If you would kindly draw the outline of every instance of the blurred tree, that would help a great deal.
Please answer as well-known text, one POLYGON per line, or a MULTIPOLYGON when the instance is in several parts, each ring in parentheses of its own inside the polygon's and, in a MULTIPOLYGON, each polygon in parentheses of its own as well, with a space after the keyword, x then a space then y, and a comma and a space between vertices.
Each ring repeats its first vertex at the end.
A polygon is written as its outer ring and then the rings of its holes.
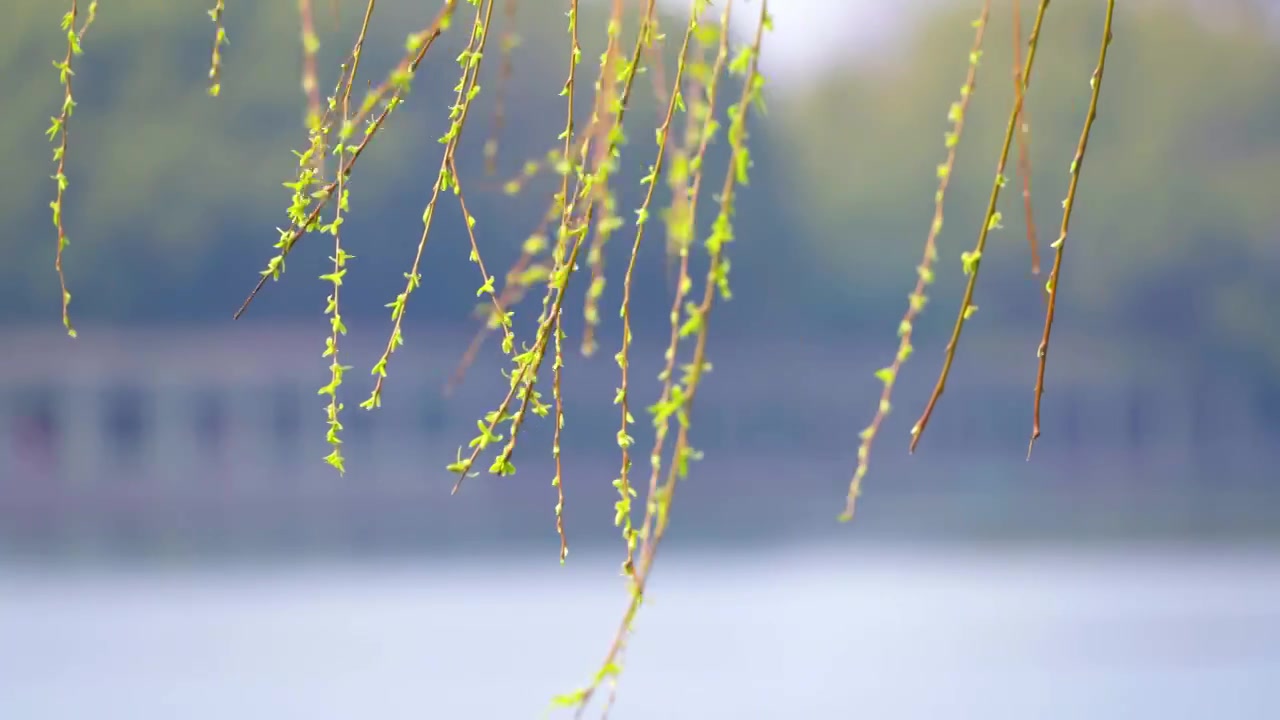
MULTIPOLYGON (((269 255, 290 194, 281 184, 295 174, 294 150, 305 149, 302 67, 296 3, 279 2, 224 13, 230 43, 222 49, 222 87, 216 101, 205 91, 214 26, 188 5, 157 0, 131 0, 104 6, 84 42, 86 51, 76 64, 76 113, 71 122, 66 219, 71 245, 66 264, 77 315, 100 322, 223 320, 234 309, 269 255)), ((503 84, 506 112, 494 177, 485 177, 481 150, 489 136, 500 71, 496 44, 459 159, 495 274, 504 272, 540 218, 556 182, 544 172, 518 198, 505 197, 498 189, 504 179, 520 176, 522 165, 552 149, 563 122, 563 14, 525 1, 516 5, 515 29, 521 40, 509 82, 503 84)), ((349 225, 360 269, 348 278, 349 317, 384 317, 389 286, 400 280, 421 228, 420 215, 427 197, 456 72, 452 60, 465 44, 465 30, 442 35, 439 50, 428 54, 412 94, 361 161, 349 225), (365 251, 371 242, 388 251, 365 251)), ((48 63, 64 51, 56 23, 63 8, 32 0, 16 0, 0 30, 9 96, 0 146, 13 167, 45 168, 50 148, 38 140, 60 98, 56 72, 48 63)), ((0 179, 0 211, 8 221, 0 246, 10 261, 0 265, 0 322, 45 320, 56 310, 57 286, 51 269, 54 244, 48 209, 53 184, 45 172, 13 172, 0 179)), ((438 270, 427 285, 432 322, 464 324, 475 299, 461 216, 451 207, 436 222, 447 243, 432 243, 425 258, 438 270)), ((405 29, 420 27, 436 8, 383 1, 371 24, 362 75, 380 80, 401 57, 405 29)), ((361 20, 365 3, 342 3, 337 18, 319 1, 314 25, 320 37, 321 92, 326 95, 361 20)), ((271 288, 255 313, 261 317, 313 318, 323 304, 323 285, 304 282, 271 288)), ((666 311, 656 308, 671 283, 670 268, 656 259, 637 268, 641 312, 636 321, 654 338, 665 333, 666 311)), ((746 282, 761 283, 771 295, 788 293, 800 266, 748 247, 734 269, 746 282)), ((660 46, 663 70, 644 68, 629 113, 633 127, 654 126, 659 108, 651 86, 669 79, 679 47, 669 41, 660 46)), ((750 203, 738 210, 743 233, 753 246, 790 233, 786 204, 750 203)), ((609 13, 608 3, 584 3, 581 15, 584 74, 594 74, 609 13)), ((752 183, 761 196, 782 196, 774 148, 758 142, 752 183)), ((750 326, 779 305, 763 295, 743 298, 725 317, 728 325, 750 326)), ((620 206, 636 207, 643 198, 640 156, 627 152, 622 160, 627 179, 618 188, 620 206)), ((303 277, 325 273, 326 250, 308 248, 289 259, 303 277)), ((629 241, 611 246, 610 263, 626 263, 629 241)), ((708 163, 723 164, 726 150, 719 142, 708 149, 708 163)), ((662 27, 678 33, 684 18, 667 14, 662 27)), ((645 138, 633 131, 635 147, 648 154, 645 138)), ((624 28, 624 43, 634 42, 635 22, 624 28)), ((619 300, 620 286, 608 286, 609 304, 619 300)), ((644 254, 660 253, 658 240, 644 254)), ((494 31, 506 33, 504 17, 494 31)))
MULTIPOLYGON (((1062 283, 1064 321, 1086 332, 1147 334, 1184 339, 1189 353, 1234 354, 1236 366, 1247 365, 1266 353, 1269 375, 1280 369, 1280 335, 1265 318, 1280 296, 1274 277, 1280 255, 1280 203, 1275 202, 1280 173, 1280 51, 1264 26, 1183 3, 1144 3, 1125 7, 1116 22, 1117 42, 1107 74, 1105 107, 1094 133, 1062 283)), ((905 285, 911 281, 931 212, 935 164, 941 161, 945 103, 963 78, 970 4, 932 13, 895 53, 872 66, 852 67, 822 76, 813 90, 794 93, 778 114, 774 142, 786 145, 794 199, 803 207, 799 246, 822 281, 814 283, 827 308, 877 316, 884 327, 893 327, 905 285)), ((1102 3, 1069 3, 1053 7, 1053 31, 1045 35, 1028 99, 1035 205, 1041 239, 1055 237, 1070 162, 1088 97, 1102 3)), ((949 200, 940 245, 939 288, 926 314, 934 324, 949 324, 957 301, 961 251, 969 249, 982 217, 1005 112, 1012 100, 1010 18, 1004 12, 993 16, 949 200)), ((1002 202, 1005 229, 994 234, 979 294, 985 319, 1038 325, 1044 311, 1036 297, 1045 278, 1027 279, 1029 262, 1019 204, 1009 191, 1002 202)))
MULTIPOLYGON (((482 452, 493 452, 490 474, 514 473, 515 444, 526 415, 551 415, 559 488, 563 302, 566 282, 590 261, 575 254, 582 239, 613 211, 620 241, 610 243, 609 268, 620 268, 666 208, 676 232, 646 245, 669 253, 682 245, 707 249, 690 262, 646 263, 633 296, 630 271, 610 270, 610 307, 619 307, 623 327, 610 340, 621 376, 615 402, 620 446, 617 517, 632 583, 630 605, 600 672, 588 687, 563 699, 578 705, 616 672, 678 481, 699 453, 688 442, 692 401, 708 364, 707 317, 729 294, 730 255, 735 279, 754 291, 728 316, 754 332, 899 312, 904 288, 914 273, 935 184, 945 104, 978 54, 967 49, 970 8, 931 15, 888 64, 814 75, 816 85, 783 89, 780 119, 748 143, 763 104, 763 79, 756 72, 764 30, 770 25, 764 2, 752 6, 754 34, 731 53, 724 15, 718 24, 708 14, 709 3, 693 1, 691 19, 663 16, 652 28, 654 2, 510 5, 525 46, 504 98, 512 132, 504 133, 500 167, 551 154, 560 171, 518 201, 479 188, 504 178, 484 179, 484 130, 472 130, 455 146, 463 119, 488 115, 495 93, 479 93, 482 58, 503 56, 492 21, 496 0, 443 0, 439 18, 459 9, 453 28, 415 76, 406 111, 397 113, 350 181, 353 221, 344 227, 334 215, 307 214, 336 196, 346 222, 346 179, 313 181, 284 148, 304 149, 296 6, 284 2, 223 14, 231 45, 220 47, 219 91, 215 102, 204 87, 213 29, 190 21, 191 8, 162 0, 132 0, 105 10, 87 40, 93 60, 78 63, 66 216, 75 243, 72 289, 92 316, 189 318, 233 308, 242 277, 246 285, 274 252, 264 228, 285 224, 282 258, 305 228, 313 234, 291 258, 288 281, 300 274, 312 283, 273 307, 312 317, 328 295, 327 460, 342 471, 338 387, 346 368, 333 352, 346 331, 337 311, 341 286, 343 315, 386 315, 393 308, 385 354, 373 367, 374 389, 362 405, 378 406, 390 354, 400 345, 401 319, 410 292, 423 307, 408 315, 463 314, 477 298, 511 309, 496 297, 506 269, 541 216, 550 216, 551 270, 528 284, 546 285, 537 324, 517 340, 498 311, 511 377, 498 386, 507 393, 450 468, 463 481, 482 452), (633 416, 643 411, 628 393, 632 327, 670 338, 658 401, 648 407, 655 433, 643 521, 631 523, 633 416), (617 64, 599 75, 599 123, 590 122, 594 58, 612 46, 617 64), (666 70, 649 92, 641 79, 635 102, 623 105, 636 65, 666 70), (468 262, 480 263, 473 232, 498 239, 482 280, 468 262), (277 185, 302 174, 290 214, 281 212, 291 193, 277 185), (597 151, 578 158, 572 142, 591 137, 597 151), (798 299, 824 310, 792 319, 798 299), (630 32, 607 45, 607 34, 625 18, 630 32), (685 226, 673 209, 702 203, 685 226), (346 275, 347 251, 358 258, 359 272, 346 275), (667 40, 646 56, 644 39, 667 40), (452 198, 461 177, 466 208, 452 198), (564 99, 575 112, 565 128, 564 99)), ((1078 327, 1112 335, 1163 335, 1266 360, 1244 368, 1280 368, 1280 331, 1256 328, 1277 299, 1273 273, 1280 206, 1280 53, 1260 29, 1233 14, 1208 26, 1187 5, 1131 7, 1116 30, 1104 117, 1089 152, 1073 251, 1060 288, 1078 327)), ((1063 4, 1044 39, 1029 96, 1038 215, 1051 228, 1090 94, 1102 5, 1063 4)), ((1011 43, 988 43, 946 221, 940 298, 961 278, 954 237, 996 222, 980 211, 989 192, 999 128, 1012 125, 1011 43)), ((45 3, 21 0, 0 30, 0 58, 16 86, 8 95, 13 110, 0 136, 0 150, 21 169, 46 164, 48 147, 34 142, 59 89, 44 59, 66 38, 48 32, 45 3)), ((0 311, 9 318, 31 315, 48 288, 47 183, 38 173, 7 173, 0 209, 10 221, 0 268, 0 311)), ((1018 211, 996 232, 982 290, 983 320, 1040 324, 1043 277, 1029 281, 1018 211)), ((423 47, 421 4, 384 5, 355 55, 368 65, 355 83, 346 84, 356 102, 383 80, 407 50, 423 47)), ((312 148, 349 149, 369 135, 357 131, 345 144, 337 120, 312 127, 312 148)), ((374 2, 343 4, 336 23, 348 31, 373 15, 374 2)), ((352 44, 327 41, 321 65, 332 70, 352 44)), ((995 37, 1013 35, 1001 12, 988 31, 995 37)), ((389 91, 363 111, 397 106, 389 91)))

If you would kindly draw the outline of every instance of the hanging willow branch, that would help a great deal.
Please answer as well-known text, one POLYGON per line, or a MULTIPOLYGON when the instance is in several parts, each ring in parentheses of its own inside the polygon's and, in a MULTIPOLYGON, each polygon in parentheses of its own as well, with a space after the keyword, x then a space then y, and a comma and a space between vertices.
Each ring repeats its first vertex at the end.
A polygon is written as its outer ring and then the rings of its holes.
MULTIPOLYGON (((989 201, 974 249, 962 254, 963 269, 968 278, 958 316, 945 352, 944 363, 935 387, 923 413, 911 431, 910 451, 914 453, 936 405, 945 389, 946 383, 965 322, 977 311, 977 306, 972 303, 987 238, 991 230, 1000 227, 1001 215, 997 209, 1000 193, 1007 181, 1004 173, 1011 144, 1020 116, 1025 93, 1016 93, 1006 130, 989 201)), ((1041 0, 1029 41, 1027 59, 1022 72, 1023 90, 1030 82, 1040 34, 1049 0, 1041 0)))
POLYGON ((500 40, 500 67, 491 122, 490 135, 484 146, 484 161, 486 174, 491 175, 495 173, 500 136, 506 124, 506 91, 513 73, 513 52, 520 43, 520 39, 516 31, 517 0, 504 0, 503 31, 500 40))
MULTIPOLYGON (((511 373, 510 389, 496 410, 488 414, 478 425, 480 432, 471 442, 472 453, 464 460, 459 449, 458 460, 449 466, 449 470, 460 475, 454 487, 456 493, 482 451, 489 446, 502 441, 503 437, 493 432, 500 422, 508 422, 510 438, 489 467, 490 474, 509 475, 516 471, 512 460, 519 432, 530 408, 540 416, 550 412, 535 389, 538 371, 544 359, 553 324, 561 308, 583 241, 594 219, 598 196, 591 188, 606 183, 615 166, 618 147, 623 139, 622 129, 635 78, 639 71, 643 49, 651 41, 656 0, 649 0, 630 62, 623 70, 624 81, 610 131, 606 134, 608 151, 599 155, 590 173, 581 171, 590 155, 592 135, 588 133, 575 166, 571 166, 566 156, 564 172, 575 172, 577 176, 572 193, 567 192, 567 177, 556 202, 562 209, 553 262, 533 347, 511 357, 517 368, 511 373), (521 399, 519 407, 514 413, 508 412, 517 396, 521 399), (574 212, 579 205, 586 205, 581 212, 574 212), (572 250, 567 249, 572 238, 572 250)), ((572 137, 571 114, 565 132, 572 137)))
POLYGON ((1034 218, 1031 188, 1031 170, 1029 148, 1030 117, 1023 96, 1028 88, 1023 80, 1021 0, 1011 0, 1013 35, 1013 80, 1014 90, 1020 110, 1020 117, 1017 131, 1018 147, 1018 155, 1017 168, 1023 184, 1022 191, 1027 240, 1031 259, 1031 274, 1038 275, 1040 271, 1039 245, 1034 218))
MULTIPOLYGON (((315 29, 313 0, 298 0, 300 31, 300 39, 302 50, 302 74, 301 85, 307 99, 306 126, 310 128, 318 127, 322 122, 321 100, 319 87, 317 54, 320 46, 319 38, 315 29)), ((314 168, 320 177, 324 177, 326 153, 322 150, 314 155, 314 168)))
MULTIPOLYGON (((626 118, 637 76, 647 71, 660 107, 653 157, 642 179, 646 191, 638 207, 628 261, 621 275, 619 382, 615 392, 620 456, 614 519, 624 542, 629 601, 603 661, 588 685, 555 701, 583 713, 602 683, 614 685, 669 519, 677 483, 700 455, 691 444, 693 398, 710 366, 707 349, 710 318, 717 298, 729 299, 727 245, 734 239, 733 208, 751 166, 746 118, 751 107, 762 108, 761 44, 771 21, 767 0, 759 0, 759 14, 752 40, 731 53, 730 22, 735 0, 693 0, 669 78, 663 63, 666 40, 655 0, 613 0, 590 102, 582 101, 580 0, 556 0, 554 6, 568 12, 567 73, 560 91, 565 100, 565 128, 552 147, 500 187, 509 196, 523 191, 537 176, 556 174, 539 226, 522 242, 520 257, 503 277, 500 292, 482 257, 457 155, 480 85, 498 0, 442 0, 420 30, 408 36, 404 54, 382 83, 370 87, 358 105, 351 100, 377 1, 367 0, 362 24, 328 97, 322 103, 313 0, 297 0, 308 142, 290 182, 291 202, 272 257, 234 317, 241 318, 268 280, 281 280, 289 255, 309 233, 332 236, 331 266, 321 278, 327 285, 324 357, 329 358, 329 380, 318 392, 326 401, 327 462, 343 473, 341 388, 347 369, 338 359, 345 328, 339 297, 351 261, 341 229, 350 212, 350 191, 357 162, 410 91, 416 73, 439 36, 451 29, 460 6, 473 9, 464 48, 457 58, 459 76, 435 176, 422 213, 422 226, 404 288, 390 301, 391 327, 385 348, 372 369, 372 392, 360 405, 370 411, 380 406, 391 357, 403 343, 402 323, 410 297, 422 284, 422 259, 443 194, 453 193, 466 226, 471 260, 480 272, 478 330, 447 387, 457 385, 488 334, 501 329, 507 391, 495 408, 477 421, 478 433, 447 468, 457 476, 454 493, 473 475, 481 454, 496 448, 487 472, 501 476, 512 474, 518 438, 529 415, 552 416, 556 530, 562 563, 568 554, 561 442, 565 426, 565 302, 573 277, 585 269, 590 276, 583 304, 582 356, 593 355, 606 283, 605 249, 612 235, 627 225, 616 194, 626 118), (633 518, 636 384, 631 372, 635 273, 651 220, 665 221, 665 259, 675 276, 669 313, 670 329, 657 401, 647 408, 655 429, 643 520, 633 518), (708 266, 699 289, 690 271, 690 252, 697 238, 709 146, 722 134, 727 138, 728 166, 713 200, 719 206, 704 241, 708 266), (543 289, 537 326, 530 341, 516 342, 513 309, 538 286, 543 289), (719 118, 721 95, 730 75, 742 83, 739 97, 719 118), (538 373, 550 354, 552 403, 543 402, 538 373), (660 178, 671 192, 666 208, 657 197, 660 178), (705 19, 712 7, 720 9, 718 22, 705 19), (324 165, 331 154, 336 166, 330 176, 324 165), (589 119, 579 123, 579 110, 589 110, 589 119), (622 38, 633 31, 630 48, 622 38)), ((934 391, 910 435, 914 452, 945 387, 965 323, 977 309, 973 299, 989 232, 1000 227, 999 200, 1015 135, 1033 274, 1040 268, 1032 210, 1026 97, 1049 0, 1040 0, 1023 62, 1019 1, 1013 0, 1014 95, 994 180, 975 246, 961 256, 967 283, 934 391)), ((874 440, 888 415, 898 374, 911 354, 915 322, 927 304, 926 290, 934 279, 945 201, 956 167, 957 151, 976 84, 992 2, 986 0, 977 20, 960 97, 949 108, 944 161, 939 166, 934 212, 892 363, 875 374, 884 385, 871 423, 863 430, 842 520, 852 518, 874 440)), ((55 254, 65 328, 74 337, 62 261, 68 241, 63 223, 68 123, 74 108, 72 63, 98 6, 94 0, 77 28, 79 6, 74 0, 62 20, 68 50, 57 66, 64 90, 61 112, 47 132, 54 147, 56 195, 51 205, 59 243, 55 254)), ((1094 124, 1116 2, 1108 0, 1102 42, 1087 115, 1074 158, 1050 279, 1035 391, 1032 444, 1040 434, 1040 409, 1063 255, 1087 144, 1094 124)), ((516 0, 502 0, 499 64, 490 134, 483 147, 483 175, 494 175, 519 38, 516 0)), ((226 35, 223 0, 216 0, 208 13, 215 26, 208 92, 219 95, 226 35)))
MULTIPOLYGON (((706 242, 709 262, 700 305, 686 307, 686 319, 679 331, 680 336, 695 336, 695 345, 690 363, 685 366, 682 381, 673 387, 671 395, 652 409, 657 423, 676 415, 680 418, 677 436, 665 482, 660 486, 652 484, 642 529, 639 560, 631 577, 631 594, 621 623, 600 667, 589 685, 553 700, 556 705, 576 708, 580 718, 601 683, 616 677, 621 671, 620 659, 637 613, 643 601, 656 553, 667 528, 677 481, 687 475, 689 462, 700 455, 689 444, 692 408, 702 377, 711 368, 706 359, 709 320, 716 295, 728 296, 728 264, 723 255, 727 244, 733 240, 732 216, 736 188, 747 183, 750 160, 746 145, 746 115, 751 104, 762 102, 763 77, 759 74, 759 61, 764 31, 772 26, 767 0, 762 0, 760 14, 753 43, 734 58, 729 71, 743 75, 742 92, 737 105, 730 110, 728 134, 731 156, 719 197, 719 211, 706 242)), ((661 456, 661 447, 656 445, 653 457, 656 477, 661 456)), ((696 1, 690 25, 696 25, 701 3, 696 1)), ((727 13, 720 32, 728 33, 727 13)), ((726 0, 726 14, 732 1, 726 0)))
MULTIPOLYGON (((349 149, 347 161, 338 168, 338 175, 350 175, 361 155, 409 90, 415 73, 428 51, 452 18, 457 0, 446 0, 440 11, 427 27, 409 37, 407 54, 385 82, 369 91, 351 121, 343 128, 351 133, 371 117, 375 109, 382 108, 365 128, 360 143, 349 149)), ((279 231, 280 239, 275 245, 279 252, 260 273, 260 278, 232 318, 240 319, 269 279, 279 280, 285 269, 285 259, 302 236, 319 228, 320 215, 334 196, 337 186, 337 180, 326 183, 318 192, 309 189, 321 181, 313 167, 303 171, 296 182, 288 185, 294 192, 293 201, 288 211, 291 223, 288 228, 279 231)))
POLYGON ((912 341, 915 318, 923 311, 928 299, 924 291, 934 280, 933 264, 937 257, 936 241, 943 225, 945 198, 954 170, 958 146, 963 132, 966 112, 976 86, 977 72, 981 57, 983 41, 990 13, 991 1, 985 0, 980 16, 974 23, 976 29, 973 43, 968 56, 968 74, 960 92, 960 99, 951 105, 947 116, 953 128, 945 135, 946 159, 937 169, 939 184, 935 196, 935 213, 925 244, 921 262, 917 267, 917 283, 909 298, 908 308, 898 327, 899 345, 893 361, 890 365, 877 371, 876 376, 884 385, 872 422, 859 435, 861 442, 857 452, 857 465, 851 481, 845 509, 839 518, 844 522, 852 519, 863 479, 868 471, 870 450, 881 425, 891 410, 892 395, 900 369, 914 351, 912 341))
POLYGON ((64 196, 69 184, 66 172, 66 161, 69 144, 68 126, 76 104, 72 92, 73 60, 82 53, 83 36, 96 18, 98 2, 94 0, 89 4, 86 17, 80 28, 75 27, 79 12, 77 0, 72 0, 70 9, 62 18, 61 26, 66 38, 66 54, 61 62, 54 61, 64 93, 59 115, 51 118, 51 125, 46 131, 47 137, 57 144, 53 152, 56 171, 53 177, 56 187, 55 199, 51 203, 53 223, 57 232, 57 243, 55 257, 55 268, 59 281, 60 289, 62 321, 69 336, 74 338, 77 334, 70 320, 69 307, 71 295, 68 290, 63 267, 63 253, 69 242, 64 223, 64 196))
POLYGON ((1038 364, 1033 413, 1033 428, 1028 448, 1028 459, 1035 442, 1041 434, 1040 415, 1050 337, 1057 303, 1059 279, 1071 215, 1074 208, 1077 189, 1090 134, 1096 117, 1107 54, 1112 38, 1112 23, 1116 0, 1108 0, 1098 63, 1090 79, 1091 93, 1090 101, 1078 146, 1070 166, 1070 178, 1067 195, 1063 202, 1063 213, 1060 234, 1051 246, 1055 252, 1054 260, 1046 288, 1048 300, 1042 339, 1037 350, 1038 364))
POLYGON ((222 53, 222 47, 229 43, 223 18, 225 11, 224 0, 216 0, 215 4, 212 9, 208 11, 210 18, 215 25, 215 33, 212 47, 209 74, 209 82, 208 93, 213 96, 219 96, 221 87, 222 53))

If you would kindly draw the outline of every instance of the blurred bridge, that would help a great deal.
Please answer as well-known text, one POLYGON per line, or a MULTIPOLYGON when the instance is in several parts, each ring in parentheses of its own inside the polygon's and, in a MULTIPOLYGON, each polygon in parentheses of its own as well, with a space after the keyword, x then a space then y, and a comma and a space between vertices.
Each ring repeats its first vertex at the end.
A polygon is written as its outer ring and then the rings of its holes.
MULTIPOLYGON (((417 328, 391 361, 384 406, 372 414, 357 407, 370 388, 366 371, 382 350, 382 336, 353 336, 346 342, 345 451, 350 471, 345 478, 324 465, 324 400, 316 391, 327 379, 322 327, 238 327, 228 330, 87 330, 74 342, 51 330, 7 331, 0 383, 0 542, 65 535, 75 528, 167 527, 177 537, 198 526, 211 535, 348 531, 406 535, 464 532, 485 513, 514 533, 528 503, 537 503, 539 531, 552 504, 549 422, 531 418, 516 456, 518 479, 478 478, 452 500, 443 467, 474 434, 475 420, 499 403, 501 355, 492 341, 453 396, 442 391, 470 337, 417 328)), ((1210 377, 1175 362, 1149 366, 1150 348, 1100 346, 1081 337, 1056 341, 1043 420, 1046 433, 1030 466, 1024 463, 1034 374, 1034 341, 978 337, 966 350, 916 457, 903 453, 907 431, 932 384, 934 348, 922 348, 900 384, 896 407, 874 454, 875 492, 904 501, 968 489, 996 507, 1018 493, 1099 492, 1110 503, 1156 491, 1188 512, 1228 493, 1272 492, 1267 468, 1280 461, 1280 434, 1245 383, 1229 377, 1210 377)), ((883 359, 884 348, 817 347, 774 340, 750 343, 712 342, 714 369, 699 396, 693 442, 708 458, 696 473, 717 476, 691 486, 687 501, 730 511, 719 476, 732 478, 734 503, 766 506, 782 486, 790 497, 807 495, 832 514, 854 457, 858 432, 868 420, 880 387, 869 375, 883 359)), ((617 380, 611 351, 588 360, 567 356, 565 455, 580 502, 607 509, 616 468, 617 407, 610 403, 617 380)), ((639 409, 652 402, 661 349, 640 346, 632 357, 639 409)), ((634 476, 647 480, 646 421, 636 409, 640 453, 634 476)))

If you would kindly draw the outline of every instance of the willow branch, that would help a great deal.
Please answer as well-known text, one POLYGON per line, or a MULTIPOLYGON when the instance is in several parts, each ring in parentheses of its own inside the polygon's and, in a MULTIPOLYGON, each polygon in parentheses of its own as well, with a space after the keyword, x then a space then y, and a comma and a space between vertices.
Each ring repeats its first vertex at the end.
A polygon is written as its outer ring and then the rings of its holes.
MULTIPOLYGON (((1034 218, 1031 188, 1031 172, 1029 148, 1030 117, 1024 102, 1022 102, 1017 134, 1018 142, 1018 159, 1017 168, 1023 184, 1022 191, 1027 238, 1031 259, 1031 271, 1034 276, 1040 274, 1040 263, 1037 234, 1034 218)), ((1012 0, 1014 63, 1013 77, 1015 93, 1018 97, 1022 97, 1028 89, 1023 79, 1022 70, 1022 41, 1021 0, 1012 0)))
POLYGON ((1112 22, 1116 0, 1108 0, 1101 46, 1098 63, 1090 82, 1092 92, 1086 117, 1075 155, 1070 167, 1070 178, 1067 195, 1063 202, 1063 214, 1059 237, 1051 246, 1055 252, 1054 260, 1046 288, 1048 299, 1043 335, 1037 351, 1038 365, 1034 405, 1033 428, 1028 450, 1028 459, 1036 440, 1041 434, 1040 417, 1048 350, 1052 325, 1054 320, 1060 273, 1071 214, 1074 208, 1080 173, 1092 127, 1096 117, 1107 54, 1112 38, 1112 22))
MULTIPOLYGON (((1013 108, 1009 116, 996 175, 982 225, 973 251, 962 254, 962 260, 968 279, 958 315, 945 353, 943 366, 934 389, 923 413, 911 431, 910 451, 914 452, 940 397, 945 390, 946 383, 965 322, 978 308, 972 302, 987 238, 990 231, 999 225, 1000 215, 997 209, 1000 192, 1006 181, 1004 172, 1013 138, 1021 112, 1023 94, 1016 94, 1013 108)), ((1029 42, 1029 49, 1023 72, 1024 85, 1030 82, 1039 37, 1049 0, 1041 0, 1029 42)))
POLYGON ((850 483, 845 509, 839 519, 845 521, 852 519, 863 479, 868 471, 870 451, 881 425, 891 411, 892 395, 900 369, 913 352, 912 340, 915 320, 927 303, 926 288, 934 279, 933 264, 937 258, 936 241, 943 225, 945 197, 954 170, 958 147, 965 123, 965 115, 976 86, 977 71, 991 4, 990 0, 985 1, 977 21, 974 39, 969 55, 968 72, 960 93, 960 99, 952 105, 949 115, 954 127, 946 136, 947 155, 944 163, 938 167, 939 184, 935 196, 935 213, 925 244, 921 263, 917 267, 917 282, 909 298, 908 307, 899 325, 900 342, 893 361, 889 367, 880 370, 875 373, 884 385, 873 420, 860 434, 861 442, 857 452, 857 465, 850 483))

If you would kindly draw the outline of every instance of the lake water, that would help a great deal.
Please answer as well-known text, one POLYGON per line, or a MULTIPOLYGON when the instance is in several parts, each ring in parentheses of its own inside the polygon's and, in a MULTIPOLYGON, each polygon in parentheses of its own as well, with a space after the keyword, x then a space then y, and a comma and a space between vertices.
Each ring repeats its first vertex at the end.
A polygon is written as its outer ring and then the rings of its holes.
MULTIPOLYGON (((612 718, 805 718, 1156 719, 1280 718, 1280 549, 1185 547, 1087 551, 796 546, 765 553, 673 552, 662 559, 636 629, 612 718)), ((10 720, 377 718, 536 718, 553 693, 569 691, 588 678, 601 658, 626 600, 615 557, 572 556, 564 568, 552 556, 474 557, 463 560, 339 561, 176 567, 63 568, 8 562, 0 570, 0 717, 10 720)))

